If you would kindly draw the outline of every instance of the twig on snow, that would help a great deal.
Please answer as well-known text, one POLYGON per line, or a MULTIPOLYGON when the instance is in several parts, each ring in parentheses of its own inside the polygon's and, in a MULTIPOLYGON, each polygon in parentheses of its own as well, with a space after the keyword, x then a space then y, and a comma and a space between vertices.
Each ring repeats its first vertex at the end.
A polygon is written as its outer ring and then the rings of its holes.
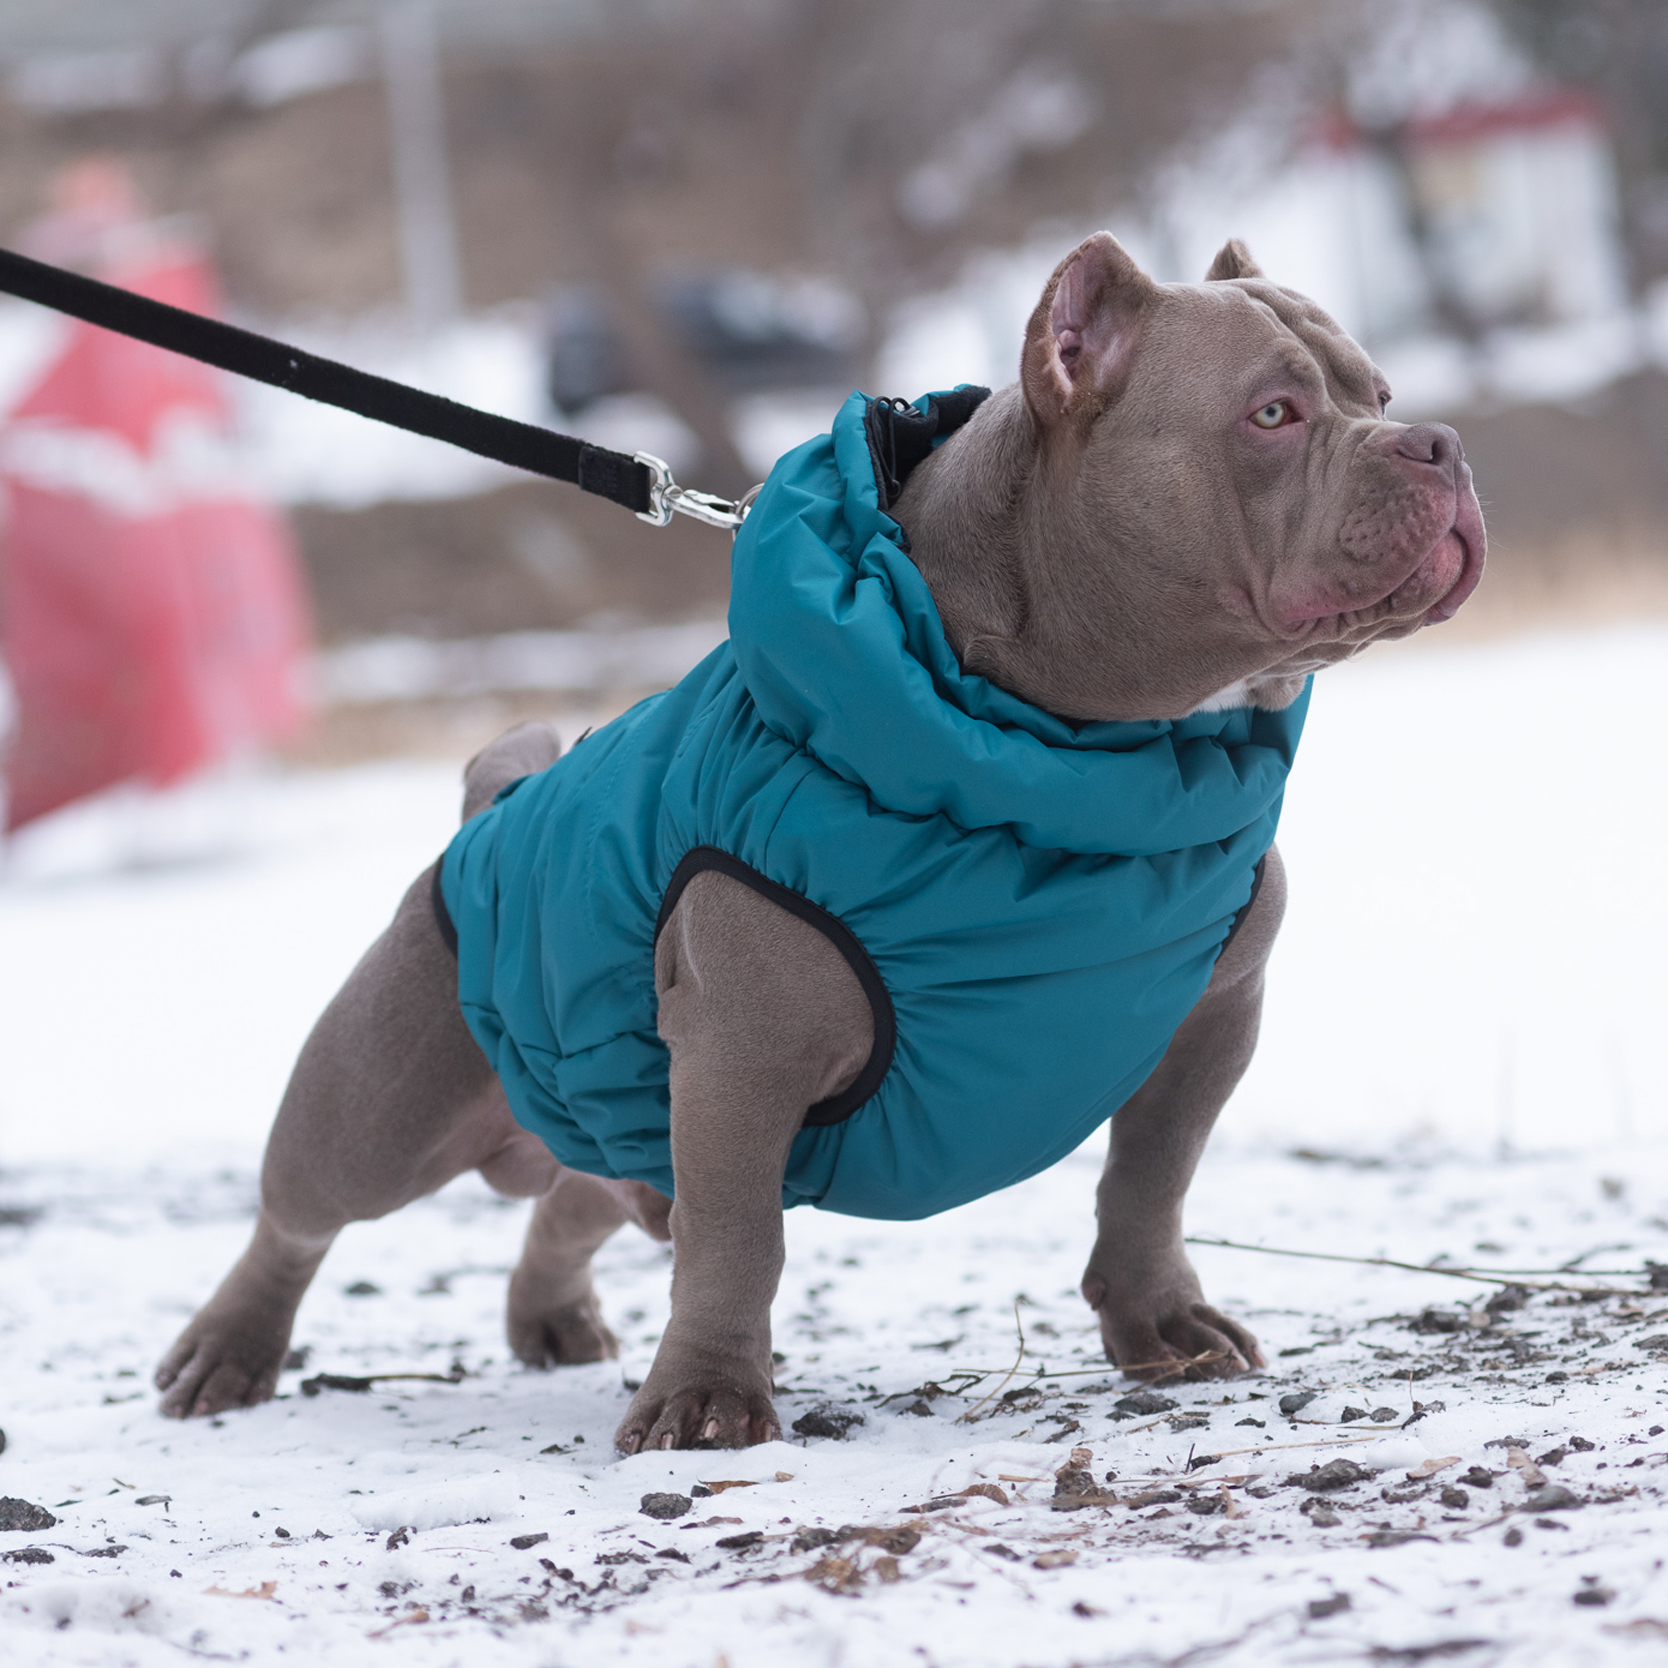
POLYGON ((1018 1339, 1018 1348, 1014 1362, 1001 1381, 976 1404, 959 1415, 957 1422, 972 1422, 979 1411, 997 1396, 1020 1369, 1025 1351, 1025 1338, 1019 1310, 1019 1301, 1016 1296, 1013 1307, 1018 1339))
MULTIPOLYGON (((1025 1375, 1030 1383, 1077 1377, 1101 1377, 1121 1372, 1127 1374, 1150 1372, 1157 1374, 1149 1383, 1157 1383, 1224 1358, 1230 1352, 1222 1349, 1211 1349, 1193 1356, 1119 1366, 1109 1362, 1097 1367, 1051 1371, 1034 1369, 1025 1375)), ((964 1391, 942 1391, 946 1395, 969 1396, 974 1384, 1001 1372, 1001 1381, 974 1406, 958 1416, 958 1422, 970 1422, 993 1399, 1001 1394, 1011 1380, 1019 1373, 1024 1350, 1022 1328, 1020 1353, 1013 1365, 1006 1369, 958 1369, 946 1377, 967 1379, 969 1388, 964 1391)))
POLYGON ((1282 1450, 1307 1449, 1357 1444, 1380 1440, 1384 1436, 1392 1434, 1392 1428, 1381 1432, 1352 1434, 1321 1440, 1292 1443, 1269 1443, 1220 1452, 1213 1457, 1217 1460, 1248 1454, 1257 1454, 1282 1450))
MULTIPOLYGON (((1365 1266, 1391 1268, 1504 1286, 1519 1285, 1538 1290, 1569 1292, 1586 1296, 1636 1297, 1648 1294, 1649 1290, 1573 1284, 1556 1278, 1551 1270, 1488 1270, 1425 1265, 1384 1257, 1372 1257, 1256 1245, 1219 1238, 1187 1236, 1185 1242, 1189 1244, 1312 1260, 1321 1260, 1365 1266)), ((1619 1277, 1634 1277, 1634 1271, 1607 1271, 1619 1277)), ((1647 1277, 1642 1270, 1637 1277, 1647 1277)))
POLYGON ((445 1374, 414 1372, 400 1372, 358 1376, 322 1373, 302 1381, 299 1388, 305 1397, 314 1398, 326 1389, 356 1393, 367 1393, 377 1384, 400 1381, 432 1382, 453 1385, 461 1383, 467 1375, 460 1365, 445 1374))

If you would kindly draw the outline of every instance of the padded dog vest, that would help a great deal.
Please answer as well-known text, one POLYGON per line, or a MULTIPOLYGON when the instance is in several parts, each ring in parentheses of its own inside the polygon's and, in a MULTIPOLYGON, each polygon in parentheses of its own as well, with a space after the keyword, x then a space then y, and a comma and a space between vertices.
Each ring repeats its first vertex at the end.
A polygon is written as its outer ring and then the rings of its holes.
POLYGON ((654 941, 690 875, 712 866, 755 886, 824 931, 860 976, 875 1015, 875 1049, 849 1091, 812 1109, 790 1149, 783 1201, 876 1218, 922 1218, 1022 1180, 1069 1153, 1139 1088, 1202 993, 1273 835, 1309 692, 1282 713, 1243 707, 1164 722, 1070 724, 961 669, 900 527, 886 513, 909 457, 970 413, 977 396, 961 391, 901 411, 853 394, 825 434, 780 460, 734 544, 729 639, 676 685, 585 738, 549 769, 513 784, 448 846, 438 884, 457 937, 460 1003, 470 1029, 501 1077, 514 1116, 568 1166, 600 1176, 641 1180, 672 1196, 668 1051, 656 1031, 654 941))

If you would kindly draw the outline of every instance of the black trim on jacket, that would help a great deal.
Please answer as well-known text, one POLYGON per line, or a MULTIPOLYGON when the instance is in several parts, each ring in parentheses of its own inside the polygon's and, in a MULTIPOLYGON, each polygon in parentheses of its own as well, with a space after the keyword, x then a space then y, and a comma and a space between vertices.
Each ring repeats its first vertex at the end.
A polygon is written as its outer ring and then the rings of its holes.
POLYGON ((804 1127, 824 1127, 845 1121, 878 1090, 890 1067, 896 1043, 896 1018, 889 993, 868 952, 842 920, 792 889, 777 882, 720 848, 699 845, 688 852, 676 867, 670 879, 656 920, 654 936, 656 943, 688 883, 700 872, 712 870, 737 880, 820 931, 841 954, 857 978, 871 1007, 875 1040, 868 1060, 854 1081, 841 1092, 810 1107, 804 1120, 804 1127))

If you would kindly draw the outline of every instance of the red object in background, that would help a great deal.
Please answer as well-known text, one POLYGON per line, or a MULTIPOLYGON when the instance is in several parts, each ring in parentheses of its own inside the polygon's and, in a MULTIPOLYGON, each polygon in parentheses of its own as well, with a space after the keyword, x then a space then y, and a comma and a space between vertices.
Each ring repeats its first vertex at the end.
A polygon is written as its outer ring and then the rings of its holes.
MULTIPOLYGON (((5 759, 7 829, 121 781, 167 784, 250 743, 283 738, 302 718, 299 677, 310 634, 299 560, 282 521, 239 485, 227 440, 229 412, 217 371, 75 321, 56 360, 0 424, 0 481, 7 501, 0 531, 0 654, 17 690, 18 726, 5 759)), ((105 276, 142 294, 202 313, 218 310, 207 262, 187 250, 153 249, 149 257, 105 276)))

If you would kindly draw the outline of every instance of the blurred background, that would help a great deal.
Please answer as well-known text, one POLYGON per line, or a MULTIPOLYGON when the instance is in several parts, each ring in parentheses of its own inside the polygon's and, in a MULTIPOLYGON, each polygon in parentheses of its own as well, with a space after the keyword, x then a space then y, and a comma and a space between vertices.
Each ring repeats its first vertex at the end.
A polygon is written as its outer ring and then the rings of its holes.
MULTIPOLYGON (((1052 265, 1088 230, 1109 226, 1158 278, 1197 281, 1226 236, 1243 236, 1270 276, 1315 295, 1389 373, 1396 417, 1452 420, 1474 465, 1491 532, 1489 577, 1456 622, 1324 679, 1281 831, 1296 885, 1245 1125, 1331 1138, 1340 1081, 1353 1084, 1339 1139, 1424 1125, 1495 1141, 1668 1133, 1660 753, 1635 733, 1661 687, 1668 616, 1668 6, 1642 0, 9 0, 0 11, 0 241, 508 415, 667 458, 685 484, 732 494, 828 421, 842 396, 1012 380, 1023 323, 1052 265)), ((101 1105, 101 1143, 187 1125, 255 1142, 308 1020, 454 822, 456 763, 519 716, 552 715, 568 737, 677 677, 724 635, 728 536, 685 520, 657 531, 610 504, 257 386, 239 385, 0 299, 0 724, 12 833, 0 841, 0 1008, 18 1045, 0 1053, 0 1148, 53 1151, 101 1105), (200 1022, 188 1053, 169 1030, 182 1009, 200 1022)))
MULTIPOLYGON (((1011 381, 1023 319, 1053 262, 1086 230, 1109 225, 1159 278, 1197 280, 1225 235, 1243 235, 1272 276, 1316 295, 1389 372, 1397 415, 1459 422, 1488 507, 1494 550, 1490 581, 1451 635, 1668 605, 1668 13, 1654 0, 619 0, 11 0, 0 14, 0 242, 131 281, 195 258, 198 303, 311 348, 509 414, 666 457, 688 483, 730 493, 761 477, 779 451, 822 428, 849 388, 908 395, 959 381, 1011 381)), ((603 699, 671 678, 720 633, 728 561, 724 536, 685 522, 654 532, 610 505, 267 390, 234 385, 215 446, 195 451, 194 491, 278 507, 304 594, 280 600, 282 557, 250 558, 253 614, 285 613, 268 661, 318 645, 297 712, 266 688, 241 729, 198 722, 201 760, 262 740, 309 761, 469 746, 553 693, 603 699)), ((99 470, 65 455, 65 427, 105 444, 120 421, 93 407, 39 408, 40 385, 67 344, 62 323, 14 302, 0 305, 0 469, 15 497, 99 470)), ((177 482, 183 466, 153 434, 125 464, 177 482)))

